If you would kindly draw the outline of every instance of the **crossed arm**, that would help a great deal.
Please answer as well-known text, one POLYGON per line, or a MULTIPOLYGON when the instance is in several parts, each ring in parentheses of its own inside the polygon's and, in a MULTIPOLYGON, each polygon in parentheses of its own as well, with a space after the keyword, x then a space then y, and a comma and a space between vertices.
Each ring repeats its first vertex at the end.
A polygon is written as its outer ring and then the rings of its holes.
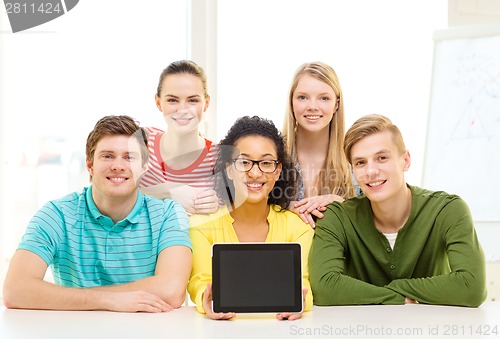
POLYGON ((314 301, 316 305, 324 306, 339 305, 389 304, 404 304, 405 297, 394 291, 382 286, 377 286, 361 280, 348 276, 345 271, 346 262, 345 251, 342 239, 339 239, 340 236, 329 231, 320 226, 315 231, 315 235, 309 257, 309 269, 311 286, 314 294, 314 301))
MULTIPOLYGON (((377 285, 349 276, 346 269, 348 256, 357 248, 364 246, 360 240, 356 240, 356 235, 352 233, 348 241, 347 231, 340 226, 339 215, 332 215, 327 211, 330 227, 324 221, 316 228, 315 235, 309 258, 310 275, 315 303, 321 305, 378 304, 397 304, 410 303, 415 300, 421 303, 478 307, 486 297, 484 256, 478 242, 467 207, 462 200, 455 200, 452 212, 442 213, 436 218, 434 228, 444 228, 440 232, 450 272, 444 273, 434 269, 431 265, 437 265, 445 259, 435 256, 444 255, 427 251, 429 266, 425 273, 421 266, 418 278, 402 277, 377 285), (335 226, 331 220, 336 220, 335 226)), ((405 257, 400 257, 400 265, 404 262, 414 265, 417 260, 422 260, 423 254, 410 250, 416 240, 413 235, 400 244, 405 248, 405 257)), ((360 256, 354 261, 360 271, 375 270, 379 269, 382 276, 381 261, 368 261, 368 255, 360 256)))
POLYGON ((142 193, 154 196, 160 199, 170 198, 180 203, 189 214, 206 214, 215 213, 219 207, 219 200, 214 189, 207 189, 195 188, 188 185, 181 185, 168 182, 166 183, 162 183, 154 186, 144 187, 140 188, 142 193))
POLYGON ((7 308, 60 310, 103 310, 123 312, 165 312, 181 306, 185 298, 185 291, 191 268, 191 252, 189 248, 184 246, 172 246, 163 250, 158 257, 155 275, 129 283, 125 284, 87 288, 76 288, 59 286, 43 280, 48 265, 38 255, 26 250, 17 250, 11 261, 4 285, 4 303, 7 308))

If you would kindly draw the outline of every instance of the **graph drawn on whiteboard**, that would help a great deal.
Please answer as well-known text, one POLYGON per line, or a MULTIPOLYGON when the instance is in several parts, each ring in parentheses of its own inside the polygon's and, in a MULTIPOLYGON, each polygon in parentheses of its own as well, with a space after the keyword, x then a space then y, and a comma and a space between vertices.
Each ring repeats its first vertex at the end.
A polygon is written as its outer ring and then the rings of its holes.
POLYGON ((450 142, 455 140, 475 138, 482 138, 491 139, 498 123, 500 123, 500 110, 498 110, 498 101, 500 98, 500 63, 493 56, 486 54, 481 54, 476 51, 464 51, 463 54, 458 56, 460 62, 457 66, 455 79, 449 78, 456 83, 457 92, 463 91, 467 100, 452 132, 450 142), (489 124, 491 118, 493 118, 493 124, 489 124))
POLYGON ((500 26, 483 26, 483 32, 476 26, 473 34, 465 29, 448 31, 435 39, 434 64, 426 146, 423 183, 425 187, 436 190, 443 190, 460 195, 470 206, 475 221, 500 221, 500 205, 498 197, 500 190, 500 26))

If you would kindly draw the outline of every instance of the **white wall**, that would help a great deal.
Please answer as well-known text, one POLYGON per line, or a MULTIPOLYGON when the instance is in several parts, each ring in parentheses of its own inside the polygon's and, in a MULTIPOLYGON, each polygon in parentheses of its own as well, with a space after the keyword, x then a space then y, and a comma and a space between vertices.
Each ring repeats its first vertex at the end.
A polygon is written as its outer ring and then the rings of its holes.
POLYGON ((449 26, 458 26, 478 24, 496 23, 500 21, 500 2, 496 0, 448 0, 449 5, 448 18, 448 22, 449 26))
POLYGON ((305 62, 319 60, 330 64, 337 72, 343 89, 346 117, 346 129, 361 115, 376 113, 387 115, 400 127, 413 158, 413 164, 407 176, 408 182, 419 185, 421 178, 433 54, 433 31, 447 27, 447 0, 406 1, 394 0, 373 1, 369 0, 313 0, 307 1, 289 0, 285 11, 281 1, 256 0, 249 2, 237 2, 229 0, 218 0, 218 115, 226 117, 217 124, 217 135, 221 138, 237 117, 245 114, 269 116, 281 129, 289 85, 294 72, 299 65, 305 62))

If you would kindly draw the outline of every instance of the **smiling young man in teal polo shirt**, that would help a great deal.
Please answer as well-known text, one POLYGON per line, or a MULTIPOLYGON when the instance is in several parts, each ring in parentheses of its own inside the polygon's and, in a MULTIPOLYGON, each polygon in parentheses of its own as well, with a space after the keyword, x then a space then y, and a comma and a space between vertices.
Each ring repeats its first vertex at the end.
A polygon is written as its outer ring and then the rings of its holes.
POLYGON ((328 205, 323 218, 318 221, 309 258, 310 281, 316 305, 396 304, 419 303, 477 307, 486 299, 485 270, 485 258, 475 232, 470 211, 466 203, 459 196, 440 191, 431 191, 405 183, 404 173, 410 167, 410 154, 406 149, 399 129, 386 117, 379 115, 369 115, 358 119, 346 133, 344 148, 347 159, 352 165, 355 177, 363 192, 360 196, 345 201, 328 205))
POLYGON ((187 215, 179 204, 169 199, 164 201, 142 194, 138 189, 138 182, 147 169, 148 153, 146 132, 129 116, 107 116, 98 121, 87 140, 86 161, 92 184, 81 193, 74 193, 47 203, 32 218, 18 248, 11 261, 4 285, 4 304, 9 308, 65 310, 104 310, 130 312, 166 312, 178 307, 183 303, 192 261, 187 215), (55 284, 43 280, 48 266, 52 268, 55 284))

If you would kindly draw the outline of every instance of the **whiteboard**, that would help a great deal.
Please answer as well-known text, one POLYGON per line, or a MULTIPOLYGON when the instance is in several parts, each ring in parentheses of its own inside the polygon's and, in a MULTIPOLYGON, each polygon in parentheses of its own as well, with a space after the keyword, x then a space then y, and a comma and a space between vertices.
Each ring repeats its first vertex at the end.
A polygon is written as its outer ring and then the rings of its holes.
POLYGON ((434 32, 434 53, 432 79, 422 182, 424 187, 434 190, 442 190, 459 195, 468 203, 475 221, 486 222, 500 221, 500 24, 468 26, 434 32))

